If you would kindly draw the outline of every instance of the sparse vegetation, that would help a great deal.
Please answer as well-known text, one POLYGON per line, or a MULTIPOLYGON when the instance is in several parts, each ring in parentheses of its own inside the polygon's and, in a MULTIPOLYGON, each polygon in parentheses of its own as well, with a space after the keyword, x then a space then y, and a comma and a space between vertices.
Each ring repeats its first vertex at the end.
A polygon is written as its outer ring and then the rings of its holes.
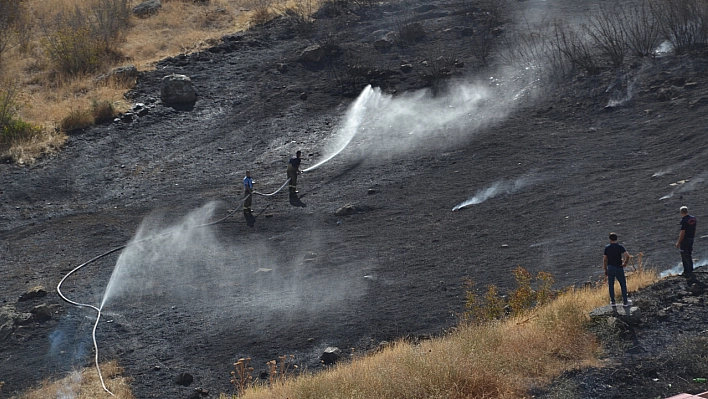
POLYGON ((113 396, 103 390, 98 374, 95 368, 88 368, 81 371, 76 371, 61 379, 54 381, 47 380, 39 387, 19 396, 19 399, 38 399, 72 397, 79 398, 104 398, 135 399, 130 390, 130 379, 126 377, 121 376, 123 369, 114 361, 100 365, 106 386, 116 395, 113 396))

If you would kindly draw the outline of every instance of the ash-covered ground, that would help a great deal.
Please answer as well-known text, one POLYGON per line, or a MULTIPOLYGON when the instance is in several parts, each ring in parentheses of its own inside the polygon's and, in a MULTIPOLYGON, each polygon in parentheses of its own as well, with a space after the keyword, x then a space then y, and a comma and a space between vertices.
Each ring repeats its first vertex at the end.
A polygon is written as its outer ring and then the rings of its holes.
MULTIPOLYGON (((602 252, 609 231, 616 231, 631 254, 643 253, 645 262, 660 271, 673 267, 681 260, 676 248, 680 205, 687 205, 700 222, 695 257, 702 260, 708 247, 700 226, 706 215, 704 178, 708 169, 704 133, 708 88, 705 57, 668 55, 644 59, 619 72, 606 67, 595 77, 579 73, 554 84, 506 67, 494 51, 484 64, 476 38, 490 15, 472 4, 440 1, 412 1, 358 9, 321 11, 310 30, 284 17, 248 32, 231 36, 211 50, 161 61, 155 71, 142 73, 130 97, 150 110, 132 123, 116 122, 73 133, 62 151, 31 166, 0 164, 0 293, 5 317, 0 329, 0 380, 4 380, 3 397, 19 392, 44 379, 93 362, 90 334, 96 312, 71 306, 57 296, 56 285, 73 267, 132 240, 161 234, 160 238, 133 244, 75 273, 62 288, 71 300, 105 307, 97 332, 102 359, 118 359, 132 378, 135 397, 186 397, 198 386, 214 394, 231 391, 230 372, 236 359, 249 356, 257 372, 277 356, 293 354, 298 364, 311 370, 320 370, 319 356, 328 345, 361 352, 398 337, 435 335, 454 325, 464 304, 463 278, 507 288, 514 282, 510 271, 517 267, 553 273, 559 288, 601 279, 602 252), (286 192, 254 199, 255 226, 249 228, 240 210, 244 170, 250 169, 259 192, 269 193, 285 182, 285 165, 298 149, 303 152, 303 170, 334 153, 343 137, 352 141, 332 160, 300 176, 298 199, 289 200, 286 192), (159 102, 161 78, 170 73, 189 75, 200 93, 194 107, 172 108, 159 102), (426 35, 404 42, 379 40, 416 21, 426 35), (320 62, 301 61, 301 52, 315 43, 327 50, 320 62), (185 371, 195 376, 190 387, 177 385, 174 378, 185 371), (41 285, 48 295, 20 301, 20 297, 41 285), (44 303, 52 318, 33 316, 25 316, 44 303), (338 217, 335 212, 348 203, 355 213, 338 217), (234 209, 234 216, 212 226, 194 227, 227 216, 234 209), (354 102, 369 83, 376 88, 354 102), (454 213, 450 210, 469 199, 471 204, 454 213)), ((649 340, 607 351, 616 367, 567 375, 548 395, 567 391, 579 397, 654 397, 702 388, 690 382, 688 371, 671 371, 671 363, 654 361, 669 355, 675 335, 704 336, 703 293, 691 294, 684 278, 666 281, 677 300, 665 304, 666 289, 649 289, 643 327, 631 327, 638 341, 645 335, 635 329, 647 327, 649 340), (649 362, 663 366, 646 373, 635 369, 649 362)), ((593 7, 587 2, 530 0, 513 4, 530 19, 551 14, 574 19, 593 7)), ((505 35, 520 27, 518 14, 509 13, 491 36, 502 49, 505 35)))

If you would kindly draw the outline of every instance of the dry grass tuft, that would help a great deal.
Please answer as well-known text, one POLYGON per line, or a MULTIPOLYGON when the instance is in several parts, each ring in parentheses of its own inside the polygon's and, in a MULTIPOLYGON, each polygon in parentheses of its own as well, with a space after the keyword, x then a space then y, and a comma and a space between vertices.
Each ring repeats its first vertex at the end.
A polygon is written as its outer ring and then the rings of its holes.
POLYGON ((98 374, 95 368, 89 368, 82 371, 76 371, 61 379, 56 381, 46 381, 38 388, 24 394, 19 397, 19 399, 35 399, 58 398, 70 397, 78 399, 97 399, 101 398, 126 399, 134 399, 129 387, 130 379, 121 376, 123 369, 116 364, 115 360, 101 365, 102 374, 106 385, 116 396, 112 396, 103 390, 98 374))

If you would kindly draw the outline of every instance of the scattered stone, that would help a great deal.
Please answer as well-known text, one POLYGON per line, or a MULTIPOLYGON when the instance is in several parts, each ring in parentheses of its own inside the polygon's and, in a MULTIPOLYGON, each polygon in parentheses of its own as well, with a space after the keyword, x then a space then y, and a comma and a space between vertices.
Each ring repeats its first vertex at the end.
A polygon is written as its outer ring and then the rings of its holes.
POLYGON ((368 189, 367 194, 370 195, 376 194, 377 191, 374 189, 368 189))
POLYGON ((161 7, 161 0, 148 0, 133 7, 132 12, 135 16, 142 18, 146 18, 151 16, 157 13, 161 7))
POLYGON ((381 52, 385 52, 391 49, 395 42, 395 35, 393 32, 384 30, 373 32, 374 36, 373 45, 376 50, 381 52))
POLYGON ((35 288, 25 293, 20 296, 18 301, 20 302, 27 301, 32 299, 39 298, 43 297, 47 295, 47 293, 44 289, 40 288, 35 288))
POLYGON ((316 253, 312 252, 309 253, 304 256, 304 261, 307 262, 311 262, 316 260, 318 256, 316 253))
POLYGON ((184 75, 174 74, 163 77, 161 85, 161 99, 164 104, 189 104, 195 102, 197 93, 190 78, 184 75))
POLYGON ((341 355, 341 350, 336 347, 327 347, 324 351, 320 358, 321 362, 325 365, 329 365, 334 364, 338 360, 341 355))
POLYGON ((34 307, 31 312, 35 321, 41 323, 51 320, 52 316, 51 309, 46 304, 42 304, 34 307))
POLYGON ((324 55, 324 49, 319 45, 315 44, 307 47, 301 52, 300 57, 300 61, 314 63, 319 63, 324 55))
POLYGON ((135 114, 134 114, 131 112, 126 112, 126 113, 121 115, 119 120, 125 123, 131 123, 133 122, 135 118, 135 114))
POLYGON ((277 66, 277 70, 281 73, 285 73, 288 71, 288 67, 287 64, 283 63, 279 63, 277 66))
POLYGON ((304 101, 308 99, 308 97, 307 93, 303 92, 302 92, 299 97, 299 98, 301 98, 299 99, 304 101))
POLYGON ((193 376, 189 373, 185 372, 181 372, 175 379, 175 383, 179 385, 185 386, 185 387, 190 385, 193 381, 193 376))
POLYGON ((691 81, 693 82, 688 82, 684 84, 684 87, 687 88, 696 88, 698 86, 698 82, 695 82, 691 81))
POLYGON ((337 210, 335 213, 336 216, 345 216, 354 214, 356 211, 356 207, 350 204, 346 204, 337 210))
POLYGON ((406 64, 401 64, 400 69, 403 73, 408 73, 412 71, 413 67, 413 65, 409 63, 404 63, 406 64))
POLYGON ((267 268, 258 268, 255 273, 267 273, 272 272, 273 269, 267 268))

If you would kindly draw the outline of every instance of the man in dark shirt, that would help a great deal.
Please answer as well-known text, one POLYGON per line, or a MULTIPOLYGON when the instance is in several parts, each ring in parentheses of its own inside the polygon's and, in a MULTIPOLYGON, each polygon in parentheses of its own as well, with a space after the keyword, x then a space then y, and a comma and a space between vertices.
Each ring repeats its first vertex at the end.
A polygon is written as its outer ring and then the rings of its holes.
POLYGON ((301 151, 297 151, 296 156, 290 159, 288 164, 287 171, 287 176, 289 180, 289 186, 290 196, 294 195, 298 193, 297 188, 297 178, 300 173, 299 167, 301 162, 301 151))
POLYGON ((611 305, 615 306, 615 300, 614 285, 615 279, 619 282, 624 306, 629 306, 626 281, 624 271, 624 267, 630 259, 630 255, 622 245, 618 243, 618 237, 616 233, 609 233, 610 244, 605 246, 603 260, 603 267, 608 280, 609 293, 611 301, 611 305))
POLYGON ((693 273, 693 261, 692 256, 693 244, 695 236, 697 222, 696 218, 688 213, 688 208, 685 206, 681 206, 680 211, 682 218, 680 222, 681 228, 680 234, 677 243, 675 244, 676 248, 680 249, 683 267, 683 276, 690 277, 693 273))

